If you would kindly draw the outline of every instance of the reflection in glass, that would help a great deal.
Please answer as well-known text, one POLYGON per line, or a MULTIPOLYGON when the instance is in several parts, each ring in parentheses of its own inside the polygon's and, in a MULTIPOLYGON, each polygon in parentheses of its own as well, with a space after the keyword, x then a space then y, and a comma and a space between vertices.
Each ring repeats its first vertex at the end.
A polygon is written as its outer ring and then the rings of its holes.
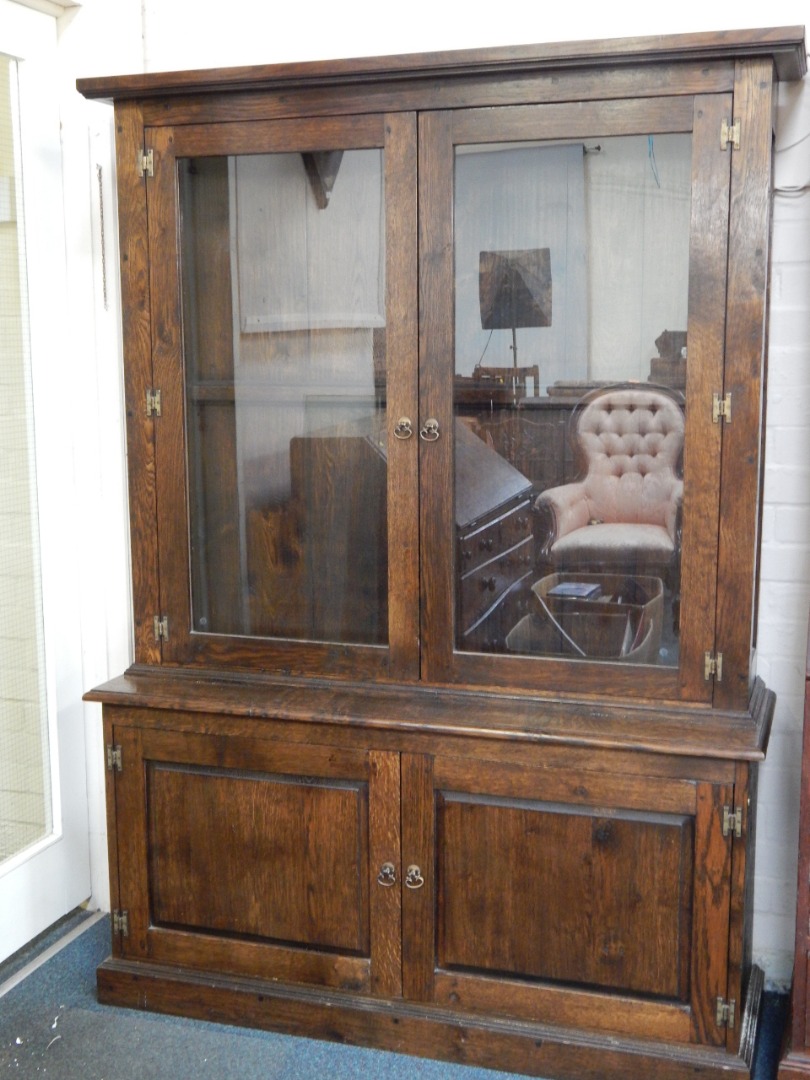
POLYGON ((359 643, 387 642, 384 248, 382 150, 186 159, 180 163, 182 297, 187 416, 193 627, 195 631, 359 643))
POLYGON ((602 138, 591 143, 462 147, 456 153, 454 219, 456 292, 455 312, 456 512, 456 646, 466 650, 677 666, 684 412, 686 378, 691 165, 690 135, 602 138), (464 468, 472 447, 478 460, 475 470, 464 468))

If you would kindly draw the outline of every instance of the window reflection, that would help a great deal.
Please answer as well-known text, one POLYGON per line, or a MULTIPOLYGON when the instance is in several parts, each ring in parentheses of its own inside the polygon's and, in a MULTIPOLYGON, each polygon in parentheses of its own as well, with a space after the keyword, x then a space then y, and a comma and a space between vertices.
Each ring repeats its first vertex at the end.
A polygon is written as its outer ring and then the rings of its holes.
POLYGON ((586 144, 468 147, 457 151, 455 181, 456 346, 454 399, 457 423, 466 433, 456 444, 456 645, 461 649, 677 666, 684 409, 686 379, 691 165, 690 135, 603 138, 586 144), (488 454, 474 471, 465 467, 472 435, 488 454), (468 482, 482 495, 473 517, 464 510, 471 503, 468 482))
POLYGON ((385 410, 384 204, 382 150, 335 151, 313 154, 284 153, 184 160, 180 164, 182 286, 190 501, 193 628, 199 632, 255 635, 336 642, 383 643, 387 640, 387 536, 385 410))

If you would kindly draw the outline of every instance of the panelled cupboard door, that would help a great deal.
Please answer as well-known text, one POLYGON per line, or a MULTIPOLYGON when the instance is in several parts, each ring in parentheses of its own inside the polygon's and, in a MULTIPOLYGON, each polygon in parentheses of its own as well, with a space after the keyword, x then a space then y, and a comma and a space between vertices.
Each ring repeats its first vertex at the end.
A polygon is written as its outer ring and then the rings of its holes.
POLYGON ((128 932, 117 939, 120 957, 172 965, 395 996, 401 991, 399 889, 380 887, 370 879, 371 869, 392 863, 392 874, 399 878, 399 760, 395 754, 285 744, 266 740, 148 730, 116 724, 112 734, 121 751, 122 770, 115 780, 117 822, 126 824, 126 835, 117 836, 118 904, 128 915, 128 932))
POLYGON ((197 125, 146 129, 154 172, 147 184, 153 379, 160 396, 160 419, 154 423, 161 612, 155 612, 163 663, 260 667, 282 673, 410 678, 418 673, 416 358, 416 123, 412 114, 197 125))
POLYGON ((722 433, 712 417, 712 391, 722 385, 731 158, 717 135, 732 105, 728 93, 586 103, 533 105, 420 114, 420 416, 436 422, 420 443, 423 677, 439 682, 579 691, 711 702, 712 684, 704 676, 704 654, 714 649, 717 594, 715 561, 722 433), (573 462, 548 463, 567 441, 573 446, 573 462))
POLYGON ((725 1029, 716 1024, 716 1002, 727 995, 731 841, 722 835, 722 805, 730 799, 732 786, 670 778, 621 777, 563 769, 533 769, 443 757, 403 756, 403 805, 420 809, 403 818, 403 862, 420 869, 421 887, 403 890, 404 990, 407 997, 471 1011, 686 1043, 725 1045, 725 1029))

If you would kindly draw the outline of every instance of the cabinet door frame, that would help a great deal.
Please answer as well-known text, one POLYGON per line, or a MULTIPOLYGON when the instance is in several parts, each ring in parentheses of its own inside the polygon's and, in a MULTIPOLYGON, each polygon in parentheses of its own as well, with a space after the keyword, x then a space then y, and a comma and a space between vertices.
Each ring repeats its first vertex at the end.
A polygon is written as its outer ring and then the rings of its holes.
MULTIPOLYGON (((156 615, 168 617, 168 637, 149 649, 147 659, 186 665, 259 667, 287 674, 349 676, 374 679, 415 678, 418 673, 418 483, 415 441, 392 438, 397 417, 416 415, 417 374, 415 115, 399 114, 148 127, 144 139, 152 154, 154 176, 147 181, 146 195, 149 247, 151 382, 133 392, 141 410, 150 385, 161 390, 161 417, 149 421, 157 496, 152 502, 158 549, 142 563, 159 576, 158 589, 136 590, 136 601, 159 593, 158 610, 136 613, 136 623, 147 626, 156 615), (382 148, 384 152, 386 275, 388 578, 388 645, 361 645, 267 637, 201 633, 192 629, 190 586, 191 579, 183 343, 179 266, 179 195, 176 162, 183 157, 329 150, 337 146, 347 149, 382 148)), ((135 563, 141 557, 137 547, 154 545, 148 530, 133 532, 135 563)))
POLYGON ((728 1032, 716 1022, 717 999, 727 996, 730 975, 728 957, 732 886, 732 842, 722 832, 723 806, 731 802, 735 786, 731 783, 658 777, 627 777, 569 769, 538 769, 417 754, 402 755, 403 863, 415 863, 423 869, 424 887, 403 896, 403 936, 407 945, 403 960, 403 994, 418 1001, 522 1019, 662 1039, 673 1042, 724 1046, 728 1032), (562 812, 594 814, 628 811, 660 821, 662 815, 691 817, 693 838, 692 875, 685 885, 691 899, 691 924, 680 946, 683 985, 689 988, 686 1000, 668 1000, 625 992, 482 972, 444 971, 438 964, 441 883, 437 880, 441 861, 437 823, 440 799, 447 794, 484 798, 494 805, 517 798, 539 808, 549 805, 562 812))
MULTIPOLYGON (((127 933, 113 936, 114 954, 121 958, 343 989, 392 998, 401 995, 401 948, 400 889, 380 887, 376 879, 383 862, 393 862, 396 879, 400 880, 399 793, 399 754, 392 752, 306 746, 267 739, 140 727, 126 714, 112 718, 111 735, 121 752, 122 769, 110 784, 117 828, 110 846, 116 902, 127 914, 127 933), (210 775, 232 781, 289 783, 305 788, 311 784, 344 793, 347 800, 356 793, 360 843, 357 855, 358 934, 366 948, 350 949, 258 939, 253 934, 157 923, 155 916, 154 869, 161 857, 159 828, 150 827, 151 777, 162 768, 194 777, 210 775)), ((316 880, 321 867, 308 865, 323 896, 330 883, 316 880)))
POLYGON ((714 649, 718 583, 714 554, 718 547, 722 426, 711 421, 712 393, 723 381, 730 176, 730 156, 720 149, 718 133, 723 116, 731 115, 731 94, 723 93, 588 103, 531 105, 425 113, 419 117, 420 187, 420 293, 422 300, 420 340, 420 416, 437 418, 443 438, 420 447, 421 503, 423 677, 430 681, 536 690, 570 691, 710 704, 714 687, 704 676, 704 653, 714 649), (453 228, 453 158, 457 145, 652 134, 667 132, 691 132, 693 192, 689 260, 689 365, 687 370, 683 555, 681 569, 680 666, 672 668, 466 653, 454 648, 454 554, 453 479, 454 257, 453 228))

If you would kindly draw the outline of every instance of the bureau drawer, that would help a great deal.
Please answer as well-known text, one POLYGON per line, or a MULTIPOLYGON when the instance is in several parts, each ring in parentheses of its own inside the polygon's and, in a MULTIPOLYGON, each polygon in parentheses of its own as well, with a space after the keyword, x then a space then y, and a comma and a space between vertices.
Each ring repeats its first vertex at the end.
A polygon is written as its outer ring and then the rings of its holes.
POLYGON ((459 538, 459 573, 465 575, 528 538, 531 534, 531 505, 529 499, 524 499, 504 513, 481 525, 461 534, 459 538))
POLYGON ((507 590, 522 577, 531 572, 534 548, 530 536, 521 542, 465 574, 461 579, 459 601, 459 627, 463 633, 470 629, 492 609, 507 590))

